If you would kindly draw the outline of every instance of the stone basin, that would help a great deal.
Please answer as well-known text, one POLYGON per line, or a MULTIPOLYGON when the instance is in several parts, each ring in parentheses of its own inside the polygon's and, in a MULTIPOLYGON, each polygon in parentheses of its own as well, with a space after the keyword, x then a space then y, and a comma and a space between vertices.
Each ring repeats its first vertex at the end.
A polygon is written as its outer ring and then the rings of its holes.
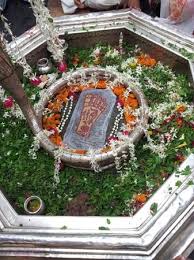
MULTIPOLYGON (((59 80, 49 87, 46 91, 43 98, 39 102, 38 106, 39 110, 38 116, 41 120, 44 109, 49 100, 61 89, 71 81, 75 80, 79 84, 83 77, 89 81, 91 77, 95 77, 99 80, 103 80, 108 77, 112 81, 116 80, 117 76, 112 72, 102 68, 100 69, 99 67, 97 68, 80 69, 74 72, 67 75, 66 77, 59 80)), ((137 86, 134 86, 133 82, 129 82, 123 79, 121 84, 127 87, 130 87, 131 91, 135 95, 137 99, 142 112, 141 113, 138 124, 136 125, 134 130, 130 134, 130 139, 131 143, 136 143, 140 139, 143 134, 142 128, 146 125, 148 119, 147 112, 147 106, 146 101, 142 92, 137 86)), ((60 156, 62 160, 67 165, 78 168, 87 169, 91 169, 91 159, 89 155, 78 155, 68 152, 64 148, 64 154, 60 156)), ((114 166, 114 156, 112 151, 106 152, 98 153, 92 156, 93 160, 97 162, 101 170, 103 170, 114 166)), ((38 136, 43 147, 52 154, 54 153, 57 148, 57 146, 51 143, 46 137, 42 131, 38 136)), ((128 153, 128 145, 123 141, 123 145, 119 145, 119 146, 115 152, 116 152, 118 156, 123 153, 128 153)), ((71 133, 69 137, 73 139, 69 141, 72 143, 74 139, 79 137, 77 134, 71 137, 71 133)), ((78 143, 82 142, 83 138, 79 138, 78 143)), ((100 131, 102 128, 98 127, 97 131, 100 131)), ((100 141, 102 138, 102 134, 100 134, 100 141)), ((80 108, 76 111, 76 115, 80 109, 80 108)), ((102 122, 104 125, 104 118, 102 122)), ((71 128, 70 133, 73 132, 71 128)), ((106 90, 100 90, 103 92, 106 90)), ((77 149, 81 149, 79 146, 77 149)), ((110 106, 111 104, 107 105, 110 106)))
MULTIPOLYGON (((192 153, 179 168, 184 169, 189 164, 193 173, 189 176, 182 176, 180 187, 175 186, 176 178, 175 173, 168 179, 136 215, 132 217, 100 217, 28 216, 18 215, 9 203, 4 194, 0 191, 0 255, 17 255, 55 257, 62 257, 66 259, 137 259, 154 259, 158 260, 171 259, 177 255, 183 253, 188 256, 193 248, 193 238, 194 186, 187 186, 187 182, 194 177, 194 158, 192 153), (150 213, 150 206, 157 201, 158 205, 158 212, 153 217, 150 213), (111 224, 107 228, 107 218, 109 219, 111 224), (106 227, 102 231, 98 227, 106 227), (169 187, 173 188, 169 194, 169 187)), ((69 31, 68 40, 70 46, 90 46, 98 41, 116 44, 122 30, 125 41, 137 44, 144 50, 171 67, 176 71, 187 75, 193 86, 193 61, 185 57, 178 50, 182 47, 189 52, 193 51, 192 40, 177 34, 167 28, 164 28, 144 15, 120 11, 116 12, 108 12, 96 15, 75 16, 70 18, 61 18, 54 20, 62 33, 69 31)), ((18 39, 18 43, 21 47, 21 53, 27 56, 32 65, 47 53, 45 49, 45 41, 38 29, 34 28, 18 39)))

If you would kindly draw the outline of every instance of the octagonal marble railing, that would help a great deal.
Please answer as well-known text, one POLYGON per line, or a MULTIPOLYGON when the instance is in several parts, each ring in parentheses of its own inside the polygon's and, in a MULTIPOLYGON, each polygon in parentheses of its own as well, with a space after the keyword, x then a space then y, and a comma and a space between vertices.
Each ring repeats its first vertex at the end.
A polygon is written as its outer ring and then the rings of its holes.
MULTIPOLYGON (((188 255, 192 249, 194 234, 194 225, 193 221, 194 209, 194 186, 187 183, 194 178, 194 155, 191 154, 180 167, 180 171, 189 165, 192 172, 189 176, 180 176, 178 180, 182 183, 180 187, 176 187, 177 177, 175 172, 133 217, 105 217, 29 216, 18 215, 10 205, 4 194, 0 191, 0 255, 16 255, 56 257, 63 257, 67 259, 134 259, 138 260, 147 259, 169 260, 181 253, 188 255), (150 214, 150 206, 154 203, 158 203, 158 212, 154 215, 150 214)), ((187 74, 193 86, 194 62, 182 56, 179 52, 184 49, 188 53, 194 52, 194 40, 186 36, 182 36, 147 16, 138 12, 120 11, 97 13, 56 18, 55 22, 63 35, 66 30, 69 34, 67 38, 70 45, 89 46, 99 40, 103 42, 114 43, 122 29, 125 40, 134 44, 138 43, 142 49, 149 53, 154 53, 154 57, 159 59, 176 70, 187 74)), ((17 39, 21 51, 20 55, 27 55, 28 60, 32 63, 43 54, 45 40, 36 26, 17 39)), ((10 43, 13 52, 15 50, 14 43, 10 43)))

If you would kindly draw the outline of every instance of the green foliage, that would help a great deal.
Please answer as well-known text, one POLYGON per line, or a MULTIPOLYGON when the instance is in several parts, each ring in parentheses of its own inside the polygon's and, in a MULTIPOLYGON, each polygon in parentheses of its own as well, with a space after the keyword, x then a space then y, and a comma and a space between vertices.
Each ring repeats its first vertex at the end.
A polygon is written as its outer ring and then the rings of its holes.
MULTIPOLYGON (((54 160, 41 148, 37 153, 37 159, 33 160, 28 153, 33 140, 33 136, 25 121, 10 117, 4 118, 5 111, 0 102, 0 185, 12 204, 16 209, 18 213, 23 213, 23 203, 26 197, 30 195, 37 195, 46 203, 46 215, 66 215, 68 206, 72 199, 73 199, 81 193, 86 193, 89 198, 88 204, 91 206, 91 215, 112 216, 124 216, 130 214, 129 210, 135 194, 144 193, 148 191, 152 194, 165 180, 164 175, 170 175, 180 165, 175 159, 177 153, 188 156, 188 149, 192 150, 192 143, 194 139, 194 130, 188 125, 184 125, 178 129, 176 138, 169 144, 166 157, 162 158, 148 149, 143 149, 147 139, 142 138, 136 146, 137 168, 132 168, 128 164, 122 175, 112 170, 96 174, 92 172, 65 167, 60 173, 60 182, 57 187, 54 184, 54 160), (187 146, 182 148, 176 148, 183 143, 181 136, 183 136, 187 146)), ((143 67, 139 80, 150 107, 152 107, 167 100, 167 83, 171 79, 171 75, 168 69, 163 69, 157 65, 152 68, 143 67), (151 89, 147 88, 148 78, 160 86, 162 86, 162 90, 151 89)), ((72 61, 76 54, 79 57, 78 67, 85 63, 91 65, 93 61, 92 52, 94 48, 86 49, 81 49, 73 48, 68 50, 68 55, 67 59, 69 68, 76 68, 72 61)), ((175 84, 174 88, 184 101, 190 102, 193 98, 193 93, 189 85, 186 77, 182 75, 178 75, 174 80, 175 84)), ((121 61, 131 55, 132 49, 129 45, 125 46, 126 52, 123 57, 118 56, 117 58, 105 57, 105 52, 111 47, 102 46, 101 66, 112 65, 116 65, 121 72, 121 61)), ((29 97, 35 94, 35 103, 39 98, 39 89, 31 86, 27 79, 23 80, 25 90, 29 97)), ((171 127, 176 126, 175 120, 166 125, 162 125, 160 129, 160 133, 164 133, 171 127)), ((150 210, 153 215, 157 212, 158 203, 153 203, 150 210)), ((180 174, 189 175, 190 169, 187 168, 180 174)), ((106 227, 99 227, 100 230, 110 230, 106 227)), ((135 77, 136 73, 134 69, 131 74, 135 77)), ((180 181, 177 181, 176 186, 181 186, 180 181)), ((107 225, 111 224, 109 219, 107 219, 107 225)), ((193 185, 190 180, 189 185, 193 185)))
POLYGON ((150 212, 153 216, 154 215, 157 213, 158 209, 158 204, 157 203, 153 203, 150 207, 150 212))
POLYGON ((110 230, 108 227, 101 226, 100 225, 99 230, 110 230))

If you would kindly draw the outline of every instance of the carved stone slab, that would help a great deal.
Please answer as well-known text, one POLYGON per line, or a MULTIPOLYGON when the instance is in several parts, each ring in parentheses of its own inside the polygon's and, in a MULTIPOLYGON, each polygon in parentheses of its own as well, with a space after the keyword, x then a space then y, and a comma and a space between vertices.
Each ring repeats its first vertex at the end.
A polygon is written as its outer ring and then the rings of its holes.
POLYGON ((86 90, 81 93, 78 101, 74 110, 65 134, 64 135, 63 142, 71 148, 78 149, 98 149, 102 147, 105 143, 107 130, 116 100, 116 96, 112 92, 111 90, 106 90, 92 89, 90 90, 86 90))

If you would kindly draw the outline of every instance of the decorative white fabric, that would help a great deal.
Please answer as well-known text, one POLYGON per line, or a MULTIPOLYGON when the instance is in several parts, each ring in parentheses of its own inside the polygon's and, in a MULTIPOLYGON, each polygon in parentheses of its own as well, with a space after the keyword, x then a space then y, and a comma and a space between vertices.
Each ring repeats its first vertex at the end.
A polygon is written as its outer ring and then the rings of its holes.
POLYGON ((194 0, 187 0, 186 4, 185 4, 181 13, 181 16, 176 20, 172 20, 170 16, 170 1, 172 0, 161 0, 161 8, 160 15, 161 19, 160 19, 162 23, 172 24, 172 25, 175 29, 190 35, 192 35, 192 34, 194 30, 194 0))
POLYGON ((86 0, 85 3, 86 6, 97 10, 106 10, 112 7, 121 3, 121 0, 86 0))
MULTIPOLYGON (((109 9, 114 6, 124 2, 125 0, 81 0, 81 3, 84 3, 86 7, 88 7, 97 10, 105 10, 109 9)), ((64 14, 72 14, 76 11, 77 7, 74 3, 74 0, 61 0, 61 4, 64 12, 64 14)))
MULTIPOLYGON (((76 11, 77 7, 77 5, 75 5, 74 0, 61 0, 61 3, 64 14, 72 14, 76 11)), ((81 0, 81 3, 84 3, 85 1, 86 0, 81 0)))

